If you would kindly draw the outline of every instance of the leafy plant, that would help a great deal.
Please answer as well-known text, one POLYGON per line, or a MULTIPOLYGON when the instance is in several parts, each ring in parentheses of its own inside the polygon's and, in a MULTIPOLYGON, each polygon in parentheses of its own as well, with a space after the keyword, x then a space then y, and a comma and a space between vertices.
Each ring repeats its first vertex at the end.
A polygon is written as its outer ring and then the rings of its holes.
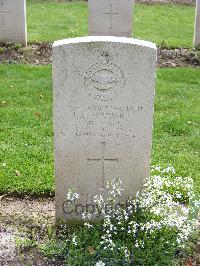
MULTIPOLYGON (((77 228, 70 234, 63 238, 58 240, 58 244, 52 242, 51 251, 51 255, 58 255, 64 259, 68 265, 94 265, 98 266, 109 265, 137 265, 154 266, 161 265, 176 265, 177 259, 181 260, 180 254, 186 254, 190 251, 187 248, 187 242, 190 241, 197 227, 197 219, 193 218, 189 219, 189 214, 195 208, 199 210, 200 202, 195 197, 192 178, 187 178, 177 177, 174 168, 170 167, 163 169, 159 166, 152 168, 152 175, 150 179, 146 180, 145 188, 141 193, 137 193, 136 197, 128 199, 128 204, 123 206, 118 204, 118 198, 122 193, 123 190, 121 181, 116 179, 108 182, 107 186, 110 196, 105 198, 100 195, 95 196, 94 201, 102 211, 103 220, 93 223, 91 219, 91 213, 83 213, 82 217, 85 221, 84 226, 77 228), (105 206, 112 206, 109 210, 105 206), (192 199, 193 205, 189 204, 192 199), (57 247, 59 249, 56 254, 57 247)), ((75 189, 71 189, 67 195, 67 199, 72 202, 78 198, 78 194, 75 189)), ((46 254, 50 254, 49 249, 46 248, 46 254)))

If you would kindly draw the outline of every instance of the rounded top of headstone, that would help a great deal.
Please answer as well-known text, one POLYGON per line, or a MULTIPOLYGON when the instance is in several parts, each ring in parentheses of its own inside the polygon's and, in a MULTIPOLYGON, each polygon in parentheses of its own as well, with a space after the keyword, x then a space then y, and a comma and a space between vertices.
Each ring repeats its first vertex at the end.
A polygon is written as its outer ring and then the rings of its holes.
POLYGON ((151 42, 137 39, 133 38, 122 37, 106 36, 85 36, 87 37, 82 37, 72 38, 60 40, 54 42, 53 47, 61 46, 66 45, 82 43, 99 42, 108 42, 117 43, 132 44, 134 45, 146 47, 146 48, 157 49, 156 44, 151 42))

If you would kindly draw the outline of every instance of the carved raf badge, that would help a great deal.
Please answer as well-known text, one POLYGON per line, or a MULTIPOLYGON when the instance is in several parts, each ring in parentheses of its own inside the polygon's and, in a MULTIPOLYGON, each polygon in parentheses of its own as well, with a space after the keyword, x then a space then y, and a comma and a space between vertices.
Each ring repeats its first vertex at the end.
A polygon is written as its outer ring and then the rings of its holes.
POLYGON ((116 65, 112 62, 112 56, 107 52, 102 52, 101 56, 98 59, 97 63, 90 67, 86 72, 84 76, 85 80, 85 87, 89 95, 93 98, 97 100, 104 101, 112 100, 120 91, 124 86, 125 84, 125 80, 124 75, 121 69, 116 65))

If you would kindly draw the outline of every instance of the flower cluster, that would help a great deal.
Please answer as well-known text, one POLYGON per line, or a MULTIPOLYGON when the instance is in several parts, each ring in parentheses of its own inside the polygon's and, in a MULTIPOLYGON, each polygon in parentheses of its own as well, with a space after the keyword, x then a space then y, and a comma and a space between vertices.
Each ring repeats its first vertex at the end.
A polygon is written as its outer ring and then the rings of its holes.
POLYGON ((72 202, 77 199, 79 198, 79 194, 77 193, 75 188, 73 188, 69 189, 69 190, 66 197, 67 199, 68 200, 72 202))
MULTIPOLYGON (((197 221, 200 204, 195 195, 192 177, 184 178, 177 176, 174 167, 168 167, 163 169, 159 166, 153 166, 150 178, 146 180, 143 191, 137 193, 136 197, 128 199, 126 203, 126 207, 120 208, 115 208, 115 212, 101 212, 103 221, 100 227, 89 223, 85 223, 85 229, 92 238, 92 234, 99 236, 98 248, 100 253, 104 250, 108 254, 100 256, 101 260, 97 261, 95 265, 107 265, 104 259, 113 254, 120 254, 124 261, 128 263, 137 255, 142 258, 142 254, 148 249, 149 243, 154 243, 158 236, 162 236, 162 241, 160 249, 168 255, 171 253, 166 251, 169 246, 171 249, 184 248, 187 241, 197 227, 197 221)), ((118 201, 122 193, 122 182, 118 179, 108 181, 107 188, 111 196, 105 198, 101 195, 95 196, 94 201, 98 208, 102 210, 108 205, 121 206, 118 201)), ((74 234, 72 241, 76 246, 77 241, 74 234)), ((71 191, 69 196, 74 198, 75 191, 71 191)), ((86 212, 85 218, 89 217, 86 212)), ((145 264, 149 262, 142 262, 145 264)))

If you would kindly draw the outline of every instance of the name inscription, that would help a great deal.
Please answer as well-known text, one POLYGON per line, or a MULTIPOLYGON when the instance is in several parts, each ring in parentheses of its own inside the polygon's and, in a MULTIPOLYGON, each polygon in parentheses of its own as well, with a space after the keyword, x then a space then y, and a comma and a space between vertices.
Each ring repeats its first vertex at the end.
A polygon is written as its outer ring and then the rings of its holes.
POLYGON ((133 125, 131 124, 131 120, 134 116, 138 115, 144 111, 144 106, 123 105, 119 106, 107 105, 98 106, 98 105, 85 106, 83 107, 75 105, 67 105, 66 107, 73 117, 74 121, 73 129, 71 134, 76 137, 87 137, 110 138, 136 138, 135 133, 133 129, 133 125))

